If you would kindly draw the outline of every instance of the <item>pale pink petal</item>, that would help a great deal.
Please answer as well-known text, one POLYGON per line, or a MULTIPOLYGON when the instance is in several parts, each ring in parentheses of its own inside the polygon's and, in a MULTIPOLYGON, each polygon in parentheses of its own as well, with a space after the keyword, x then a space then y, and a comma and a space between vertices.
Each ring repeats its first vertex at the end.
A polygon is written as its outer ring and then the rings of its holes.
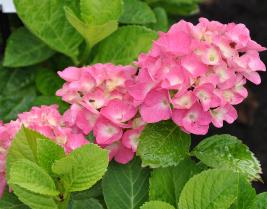
POLYGON ((170 108, 168 92, 164 90, 154 90, 149 93, 146 98, 144 102, 141 106, 140 109, 140 113, 142 117, 143 120, 148 123, 153 123, 158 122, 162 120, 168 120, 171 116, 171 108, 170 108))
POLYGON ((102 117, 99 117, 93 129, 94 135, 96 138, 96 143, 99 144, 107 144, 105 145, 111 144, 116 141, 117 141, 121 138, 123 133, 121 128, 117 126, 108 120, 102 117))

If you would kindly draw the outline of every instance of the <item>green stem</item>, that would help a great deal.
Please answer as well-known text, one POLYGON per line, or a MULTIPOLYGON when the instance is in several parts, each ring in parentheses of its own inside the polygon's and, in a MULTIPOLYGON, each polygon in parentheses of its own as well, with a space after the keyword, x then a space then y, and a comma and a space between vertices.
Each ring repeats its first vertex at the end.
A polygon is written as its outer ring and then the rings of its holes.
POLYGON ((87 64, 87 63, 91 50, 90 44, 87 42, 86 41, 86 46, 84 50, 80 60, 80 64, 83 65, 87 64))
POLYGON ((63 196, 63 200, 59 201, 58 204, 58 208, 61 209, 67 209, 68 207, 69 202, 70 198, 70 193, 65 193, 63 196))

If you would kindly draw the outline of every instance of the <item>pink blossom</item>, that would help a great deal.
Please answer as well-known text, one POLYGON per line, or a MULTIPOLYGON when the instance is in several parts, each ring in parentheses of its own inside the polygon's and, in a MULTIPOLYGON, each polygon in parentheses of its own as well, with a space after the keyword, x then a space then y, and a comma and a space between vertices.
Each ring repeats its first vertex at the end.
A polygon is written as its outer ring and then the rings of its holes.
POLYGON ((236 112, 233 106, 242 102, 247 96, 247 91, 244 85, 248 80, 256 84, 261 82, 259 71, 265 71, 266 67, 259 57, 259 52, 266 49, 251 39, 249 31, 243 24, 223 24, 216 21, 210 21, 204 18, 200 18, 199 23, 194 25, 183 20, 173 25, 167 33, 160 33, 159 39, 154 42, 152 48, 148 53, 140 55, 136 64, 139 68, 139 73, 131 84, 127 87, 129 92, 134 98, 134 103, 140 105, 140 114, 145 123, 153 123, 171 118, 179 126, 185 131, 189 133, 200 134, 206 134, 209 128, 211 122, 217 127, 221 127, 224 120, 228 123, 233 123, 237 116, 236 112))
MULTIPOLYGON (((144 85, 140 84, 140 88, 144 92, 139 92, 138 88, 136 88, 134 80, 135 80, 136 68, 131 66, 115 66, 112 64, 97 64, 95 65, 79 68, 72 67, 58 73, 66 82, 60 90, 58 90, 57 95, 62 97, 63 100, 71 104, 71 107, 64 113, 64 122, 73 129, 81 130, 84 134, 88 134, 93 131, 95 138, 95 143, 112 150, 111 156, 113 152, 116 160, 125 163, 132 159, 135 151, 122 144, 122 138, 124 134, 133 129, 139 128, 144 124, 139 120, 138 122, 138 101, 135 100, 131 94, 139 96, 141 101, 146 95, 146 90, 148 93, 153 86, 150 87, 149 83, 152 79, 148 73, 139 74, 139 77, 144 79, 144 85), (126 87, 131 88, 132 83, 134 85, 131 93, 128 92, 126 87), (128 157, 123 157, 123 153, 126 153, 128 157)), ((75 143, 71 143, 71 147, 75 146, 75 143)))
POLYGON ((109 150, 109 156, 110 160, 114 159, 115 161, 119 163, 124 164, 128 163, 129 161, 133 159, 135 152, 134 152, 130 149, 129 149, 122 144, 122 143, 119 141, 105 147, 105 149, 109 150))

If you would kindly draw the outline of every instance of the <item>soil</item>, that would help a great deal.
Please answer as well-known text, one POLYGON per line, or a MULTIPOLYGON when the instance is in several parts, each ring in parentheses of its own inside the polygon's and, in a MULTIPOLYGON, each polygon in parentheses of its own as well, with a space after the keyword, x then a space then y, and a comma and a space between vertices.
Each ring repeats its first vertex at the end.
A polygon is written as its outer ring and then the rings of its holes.
MULTIPOLYGON (((224 133, 232 134, 243 140, 244 143, 247 144, 261 162, 263 170, 263 180, 266 184, 260 183, 255 183, 256 189, 260 192, 267 190, 267 73, 262 73, 262 83, 257 86, 248 83, 249 96, 244 103, 238 106, 239 118, 233 125, 226 125, 221 129, 211 128, 209 135, 224 133)), ((237 23, 243 23, 250 29, 252 38, 267 48, 267 0, 215 0, 201 5, 199 14, 185 19, 187 20, 196 23, 199 17, 205 17, 211 20, 217 20, 224 23, 234 22, 237 23)), ((263 52, 261 56, 265 64, 267 64, 267 52, 263 52)), ((196 143, 204 137, 194 137, 196 143)))

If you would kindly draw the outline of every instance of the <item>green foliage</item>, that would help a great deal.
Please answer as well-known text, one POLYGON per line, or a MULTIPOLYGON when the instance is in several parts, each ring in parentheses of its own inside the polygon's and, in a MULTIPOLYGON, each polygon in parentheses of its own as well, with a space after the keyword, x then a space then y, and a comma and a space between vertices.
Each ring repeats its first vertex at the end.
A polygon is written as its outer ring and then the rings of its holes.
POLYGON ((152 10, 148 5, 148 4, 139 0, 124 0, 124 11, 122 15, 119 20, 121 22, 119 23, 130 24, 141 24, 154 23, 156 22, 156 18, 155 15, 152 10))
POLYGON ((35 75, 35 71, 33 68, 19 69, 14 69, 2 68, 0 65, 0 92, 1 90, 0 97, 0 118, 4 121, 8 121, 16 118, 17 114, 24 111, 28 111, 31 107, 32 103, 36 96, 36 90, 34 84, 35 75))
POLYGON ((152 173, 150 178, 150 182, 149 199, 152 200, 160 200, 168 203, 174 206, 178 206, 179 197, 182 190, 184 186, 191 177, 200 172, 201 172, 201 168, 195 164, 192 160, 187 159, 182 161, 175 167, 162 168, 154 169, 152 173))
POLYGON ((36 86, 39 92, 41 92, 42 95, 47 96, 54 96, 57 90, 60 89, 63 84, 63 80, 59 77, 57 75, 53 70, 48 69, 44 68, 41 68, 37 70, 36 80, 35 78, 35 80, 36 86))
POLYGON ((183 16, 196 14, 199 10, 199 8, 198 3, 202 0, 145 0, 152 6, 160 6, 166 9, 167 12, 171 15, 181 15, 183 16))
POLYGON ((256 196, 256 197, 253 201, 253 202, 249 208, 250 209, 267 209, 267 193, 265 192, 266 193, 262 193, 256 196))
POLYGON ((63 183, 65 188, 68 192, 81 191, 91 187, 99 180, 100 180, 106 171, 108 164, 108 152, 100 148, 97 145, 89 144, 75 150, 69 155, 59 160, 56 160, 52 167, 53 172, 61 177, 63 183))
POLYGON ((145 27, 139 26, 125 26, 121 27, 114 33, 98 45, 98 49, 94 58, 93 63, 104 63, 111 62, 115 64, 128 64, 135 60, 141 52, 145 52, 149 50, 152 44, 152 41, 157 38, 157 33, 145 27), (121 43, 123 39, 123 44, 121 43))
POLYGON ((37 151, 36 156, 37 154, 37 159, 38 165, 44 169, 51 175, 53 175, 52 170, 51 171, 52 166, 56 159, 57 161, 65 156, 64 149, 60 146, 48 139, 37 139, 37 151))
POLYGON ((18 200, 18 198, 14 194, 9 192, 8 189, 6 189, 3 195, 0 200, 0 208, 3 209, 29 209, 28 207, 18 200))
POLYGON ((186 184, 181 194, 179 201, 179 208, 184 209, 227 209, 234 203, 237 198, 239 192, 239 183, 243 177, 239 174, 229 170, 211 169, 212 170, 205 171, 192 177, 186 184))
POLYGON ((186 134, 179 129, 176 124, 171 121, 165 121, 158 123, 154 124, 150 124, 146 126, 140 137, 140 143, 137 151, 137 155, 141 157, 143 166, 149 166, 153 168, 161 167, 165 167, 178 165, 180 161, 184 159, 189 157, 189 149, 191 144, 191 140, 190 135, 186 134))
POLYGON ((50 196, 40 195, 36 193, 32 192, 31 192, 16 185, 12 185, 12 188, 15 194, 16 195, 17 195, 20 201, 27 205, 32 209, 58 209, 57 205, 54 199, 50 196))
POLYGON ((236 200, 230 208, 231 209, 247 209, 250 204, 251 206, 251 204, 256 196, 256 192, 254 188, 252 188, 249 182, 245 178, 241 178, 238 185, 239 188, 238 189, 237 199, 236 200))
POLYGON ((63 7, 68 5, 72 1, 66 0, 41 0, 43 1, 35 0, 14 0, 17 12, 19 16, 25 25, 38 37, 53 49, 62 53, 76 60, 79 53, 78 48, 82 41, 81 37, 76 31, 69 23, 65 17, 64 9, 63 7))
POLYGON ((139 209, 176 209, 173 206, 167 203, 159 201, 151 201, 146 203, 139 209))
POLYGON ((7 46, 5 52, 4 63, 3 61, 4 66, 9 67, 22 67, 31 65, 36 64, 45 60, 52 56, 55 52, 52 50, 45 44, 28 31, 26 28, 22 27, 18 29, 14 32, 13 32, 8 40, 7 46))
POLYGON ((165 9, 161 7, 157 7, 152 11, 154 11, 156 18, 156 23, 151 24, 147 25, 154 30, 157 31, 162 31, 166 32, 168 30, 169 26, 168 17, 165 9))
POLYGON ((100 202, 97 199, 91 198, 88 199, 74 200, 72 200, 72 201, 68 208, 69 209, 104 209, 100 202))
POLYGON ((148 180, 149 174, 149 170, 141 168, 141 162, 137 158, 126 165, 120 165, 113 162, 110 165, 106 174, 103 179, 103 183, 102 184, 105 201, 107 205, 108 209, 137 209, 147 200, 148 196, 148 187, 149 183, 148 180))
POLYGON ((235 137, 228 135, 216 135, 205 139, 196 146, 192 153, 200 160, 207 165, 214 168, 226 168, 232 169, 246 175, 249 179, 254 180, 259 180, 260 178, 261 169, 260 165, 258 161, 253 154, 246 145, 242 144, 242 142, 235 137))
POLYGON ((29 191, 37 193, 43 195, 51 196, 55 196, 59 194, 59 192, 57 191, 53 180, 47 173, 44 169, 40 167, 35 163, 31 161, 24 159, 15 162, 11 165, 9 176, 8 183, 13 186, 15 185, 25 189, 29 191))
MULTIPOLYGON (((118 27, 118 20, 122 12, 122 0, 115 0, 111 1, 107 0, 80 0, 80 14, 76 14, 78 12, 69 7, 65 7, 66 16, 71 25, 84 37, 87 43, 89 48, 91 48, 96 44, 108 36, 115 31, 118 27)), ((78 10, 76 6, 74 9, 78 10)), ((88 51, 84 53, 89 53, 89 51, 88 51)))
POLYGON ((122 13, 122 0, 111 0, 113 1, 107 0, 80 0, 80 3, 81 17, 83 21, 89 24, 97 25, 101 25, 110 21, 113 20, 117 21, 121 15, 122 13))
MULTIPOLYGON (((68 201, 70 195, 69 193, 73 191, 80 191, 85 190, 93 186, 105 173, 108 163, 108 156, 107 151, 102 149, 95 145, 89 144, 77 149, 66 156, 63 149, 51 140, 46 138, 38 133, 23 127, 18 133, 13 141, 8 154, 7 168, 8 174, 7 176, 9 185, 13 188, 15 193, 23 203, 34 209, 57 208, 57 205, 64 208, 68 201), (64 201, 55 202, 50 196, 57 196, 64 197, 64 201)), ((72 203, 75 205, 86 204, 93 201, 96 206, 97 205, 95 201, 91 200, 72 203)))

